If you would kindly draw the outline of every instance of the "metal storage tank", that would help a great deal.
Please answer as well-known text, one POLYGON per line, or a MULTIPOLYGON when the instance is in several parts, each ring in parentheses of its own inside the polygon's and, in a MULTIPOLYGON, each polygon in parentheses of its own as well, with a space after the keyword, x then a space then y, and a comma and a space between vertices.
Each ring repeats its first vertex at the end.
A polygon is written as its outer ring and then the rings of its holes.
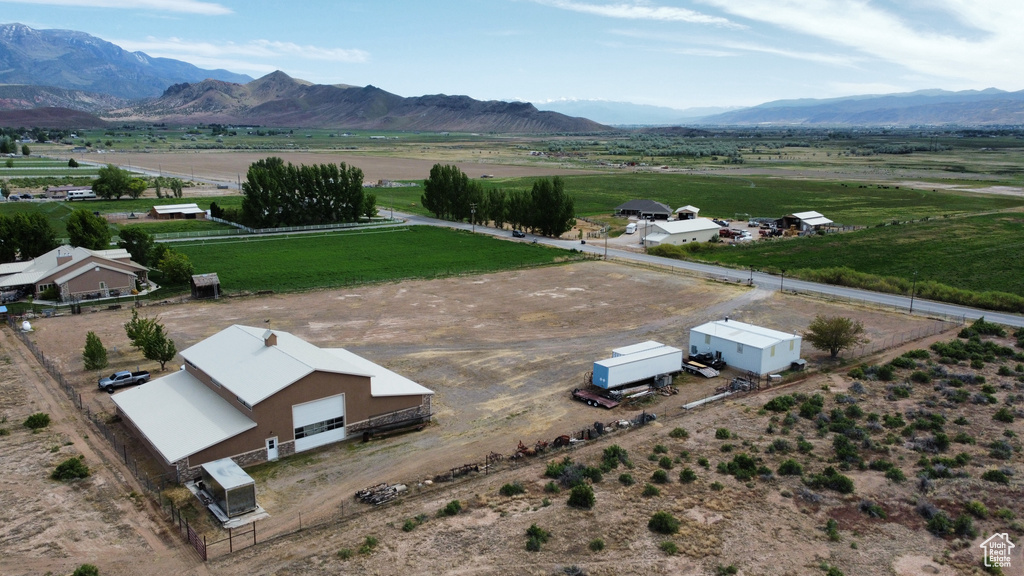
POLYGON ((219 460, 202 464, 201 476, 206 491, 210 493, 216 503, 229 518, 240 515, 256 510, 255 485, 254 480, 238 466, 230 457, 219 460))

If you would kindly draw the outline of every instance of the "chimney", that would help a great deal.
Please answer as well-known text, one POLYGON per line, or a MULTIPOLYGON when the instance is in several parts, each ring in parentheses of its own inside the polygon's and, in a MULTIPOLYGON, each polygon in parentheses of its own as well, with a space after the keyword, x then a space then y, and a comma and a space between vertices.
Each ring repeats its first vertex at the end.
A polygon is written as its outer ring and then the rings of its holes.
POLYGON ((724 322, 728 322, 730 317, 726 316, 725 315, 724 322))
POLYGON ((277 346, 277 336, 273 331, 268 329, 263 335, 264 343, 267 347, 273 346, 277 346))
POLYGON ((58 251, 56 262, 58 266, 65 264, 71 261, 72 257, 70 253, 64 253, 63 250, 58 251))

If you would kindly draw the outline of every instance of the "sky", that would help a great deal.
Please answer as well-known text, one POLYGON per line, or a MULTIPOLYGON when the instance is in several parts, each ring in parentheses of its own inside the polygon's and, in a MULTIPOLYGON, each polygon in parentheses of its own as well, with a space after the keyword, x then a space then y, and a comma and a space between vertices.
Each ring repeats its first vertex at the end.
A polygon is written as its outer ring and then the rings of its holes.
POLYGON ((678 108, 753 105, 773 100, 906 92, 923 89, 978 90, 992 87, 1012 91, 1024 89, 1024 0, 447 0, 439 3, 422 0, 0 0, 0 22, 24 24, 37 29, 69 29, 87 33, 130 50, 258 77, 276 70, 319 84, 371 85, 405 97, 429 94, 466 95, 479 100, 514 100, 543 103, 561 100, 602 100, 678 108))

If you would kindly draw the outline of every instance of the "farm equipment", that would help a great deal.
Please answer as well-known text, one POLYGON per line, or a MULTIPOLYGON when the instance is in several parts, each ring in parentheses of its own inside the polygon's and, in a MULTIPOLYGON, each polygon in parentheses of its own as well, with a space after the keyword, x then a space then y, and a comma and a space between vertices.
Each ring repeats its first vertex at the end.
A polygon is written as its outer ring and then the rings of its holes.
POLYGON ((391 485, 383 483, 355 492, 355 498, 365 503, 375 505, 381 505, 396 499, 399 495, 407 490, 407 486, 402 484, 391 485))

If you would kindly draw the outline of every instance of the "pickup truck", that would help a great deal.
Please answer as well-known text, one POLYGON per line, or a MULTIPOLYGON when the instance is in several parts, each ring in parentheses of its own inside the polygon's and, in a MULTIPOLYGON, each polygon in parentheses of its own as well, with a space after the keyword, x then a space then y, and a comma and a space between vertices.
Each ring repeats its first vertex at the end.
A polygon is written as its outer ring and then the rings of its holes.
POLYGON ((127 371, 118 371, 107 377, 99 379, 98 384, 99 388, 111 394, 117 388, 135 384, 142 384, 148 381, 151 374, 147 371, 139 371, 135 372, 127 371))

